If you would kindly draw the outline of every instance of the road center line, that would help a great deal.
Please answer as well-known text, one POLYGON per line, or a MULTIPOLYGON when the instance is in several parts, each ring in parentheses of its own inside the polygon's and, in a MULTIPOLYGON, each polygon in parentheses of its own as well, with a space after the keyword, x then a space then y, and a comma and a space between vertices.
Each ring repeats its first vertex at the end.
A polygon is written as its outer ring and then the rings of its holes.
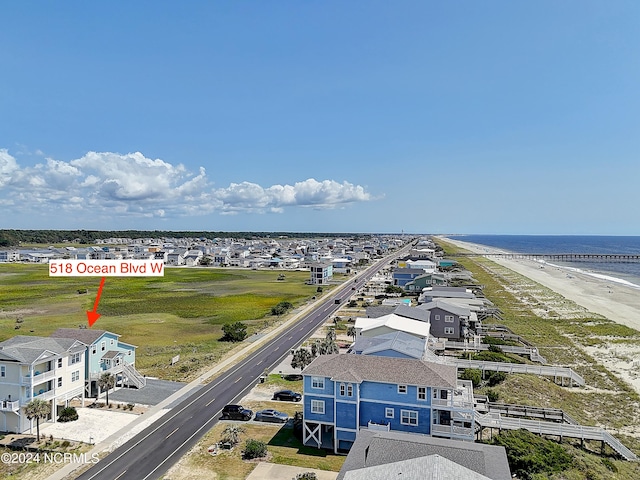
POLYGON ((180 427, 177 427, 177 428, 170 433, 170 434, 165 437, 165 439, 167 439, 177 431, 180 427))
POLYGON ((206 404, 205 406, 210 406, 210 405, 214 400, 215 402, 215 398, 214 398, 207 403, 206 404))

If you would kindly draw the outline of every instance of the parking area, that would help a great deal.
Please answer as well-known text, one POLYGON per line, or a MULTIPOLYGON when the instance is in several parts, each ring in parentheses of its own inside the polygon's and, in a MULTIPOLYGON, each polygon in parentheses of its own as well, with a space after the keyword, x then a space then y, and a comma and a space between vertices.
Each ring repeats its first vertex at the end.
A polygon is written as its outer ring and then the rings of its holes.
MULTIPOLYGON (((122 403, 129 403, 155 406, 186 385, 186 383, 161 380, 157 379, 147 378, 147 383, 145 387, 141 389, 129 388, 123 388, 109 393, 109 400, 122 403)), ((166 408, 170 408, 174 405, 170 405, 166 408)))

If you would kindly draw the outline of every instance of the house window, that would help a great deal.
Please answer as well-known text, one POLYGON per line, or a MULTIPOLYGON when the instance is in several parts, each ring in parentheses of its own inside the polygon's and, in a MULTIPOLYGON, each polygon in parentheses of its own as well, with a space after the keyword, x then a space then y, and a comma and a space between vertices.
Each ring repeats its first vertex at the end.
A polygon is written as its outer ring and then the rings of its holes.
POLYGON ((96 354, 97 350, 97 346, 96 345, 92 345, 92 354, 96 354))
POLYGON ((71 364, 79 363, 81 358, 81 353, 76 353, 71 356, 71 364))
POLYGON ((325 412, 325 402, 320 400, 311 400, 311 412, 313 413, 320 414, 324 414, 325 412))
POLYGON ((340 386, 340 396, 345 396, 346 392, 346 387, 344 383, 341 383, 340 386))
POLYGON ((114 339, 111 339, 110 341, 110 345, 114 345, 114 339))
POLYGON ((79 371, 76 371, 72 372, 72 382, 75 382, 79 380, 79 371))
POLYGON ((417 396, 418 400, 426 400, 427 396, 426 391, 427 391, 426 387, 418 387, 417 396))
POLYGON ((57 381, 57 385, 58 387, 62 387, 62 377, 59 377, 57 381))
POLYGON ((418 426, 418 412, 416 411, 405 410, 401 410, 401 424, 406 425, 418 426))
POLYGON ((444 321, 447 323, 453 323, 454 321, 454 316, 446 315, 445 314, 444 321))
POLYGON ((60 357, 57 361, 57 368, 62 368, 63 364, 63 359, 61 358, 60 357))
POLYGON ((105 351, 106 349, 106 343, 107 342, 103 341, 101 343, 101 351, 105 351))
POLYGON ((311 386, 312 388, 319 389, 324 389, 324 378, 322 377, 312 377, 311 386))
POLYGON ((444 330, 444 334, 447 335, 452 335, 456 332, 455 331, 454 327, 445 327, 444 330))
POLYGON ((2 365, 1 367, 0 365, 0 377, 4 378, 5 376, 6 378, 6 366, 2 365))
POLYGON ((398 385, 397 390, 399 395, 400 394, 406 394, 407 392, 407 385, 398 385))
POLYGON ((132 351, 130 349, 127 353, 128 356, 131 356, 132 355, 132 351))
POLYGON ((385 410, 385 418, 394 418, 394 409, 389 407, 386 407, 385 410))
POLYGON ((353 386, 352 384, 348 384, 347 387, 347 395, 348 397, 352 397, 353 395, 353 386))
POLYGON ((435 315, 435 320, 438 321, 440 320, 440 315, 438 314, 435 315))

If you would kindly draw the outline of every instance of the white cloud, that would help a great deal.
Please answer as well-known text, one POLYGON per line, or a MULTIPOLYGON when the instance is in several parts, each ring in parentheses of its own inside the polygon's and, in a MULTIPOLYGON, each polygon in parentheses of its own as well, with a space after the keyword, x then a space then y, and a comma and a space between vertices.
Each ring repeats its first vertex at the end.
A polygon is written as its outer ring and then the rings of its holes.
POLYGON ((89 152, 82 157, 68 162, 50 158, 32 167, 21 168, 16 159, 5 149, 0 149, 0 194, 0 204, 20 205, 20 213, 48 210, 54 215, 57 210, 72 211, 79 215, 83 213, 100 214, 115 214, 120 216, 159 217, 193 216, 217 212, 221 214, 258 213, 283 213, 287 207, 333 208, 347 204, 372 200, 372 196, 361 186, 344 181, 307 179, 290 185, 274 185, 266 187, 247 181, 232 183, 226 188, 212 188, 204 167, 200 167, 195 175, 180 164, 175 165, 159 159, 149 159, 139 152, 124 154, 109 152, 89 152))

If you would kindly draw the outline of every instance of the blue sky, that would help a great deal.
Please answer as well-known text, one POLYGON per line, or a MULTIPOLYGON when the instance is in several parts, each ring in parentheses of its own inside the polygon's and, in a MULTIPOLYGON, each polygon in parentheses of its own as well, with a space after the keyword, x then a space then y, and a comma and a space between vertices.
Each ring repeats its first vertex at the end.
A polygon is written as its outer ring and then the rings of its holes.
POLYGON ((189 2, 0 2, 0 228, 129 229, 454 233, 575 234, 640 234, 640 87, 640 3, 635 1, 421 1, 381 2, 369 1, 189 2))

